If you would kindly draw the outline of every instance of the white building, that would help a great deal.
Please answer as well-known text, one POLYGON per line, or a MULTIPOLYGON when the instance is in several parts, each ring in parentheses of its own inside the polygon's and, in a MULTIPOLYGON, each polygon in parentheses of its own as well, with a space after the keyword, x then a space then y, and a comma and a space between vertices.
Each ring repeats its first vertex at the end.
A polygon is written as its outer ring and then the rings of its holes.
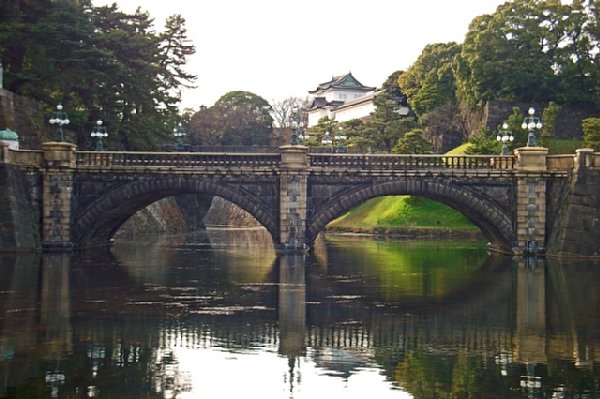
POLYGON ((333 77, 330 81, 319 84, 317 89, 309 92, 314 97, 310 107, 307 109, 308 117, 308 127, 316 125, 319 120, 326 116, 339 122, 349 121, 348 120, 366 117, 375 109, 373 102, 376 88, 362 85, 351 73, 341 76, 333 77))

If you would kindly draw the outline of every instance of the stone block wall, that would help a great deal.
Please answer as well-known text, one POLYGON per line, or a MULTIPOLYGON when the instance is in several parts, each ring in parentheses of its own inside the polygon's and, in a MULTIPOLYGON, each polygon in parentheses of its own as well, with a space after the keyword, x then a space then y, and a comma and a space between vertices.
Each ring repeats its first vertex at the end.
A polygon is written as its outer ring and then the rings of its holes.
POLYGON ((10 129, 18 133, 19 139, 19 149, 40 149, 42 141, 48 141, 51 137, 52 133, 48 124, 45 120, 44 105, 28 98, 16 95, 10 91, 0 88, 0 129, 10 129))
POLYGON ((41 248, 40 228, 41 224, 41 177, 35 173, 28 173, 10 165, 0 164, 0 201, 3 205, 0 211, 0 251, 11 251, 36 250, 41 248))
MULTIPOLYGON (((587 106, 560 106, 555 125, 555 138, 562 139, 581 139, 583 135, 581 124, 581 120, 591 117, 596 117, 600 116, 600 111, 592 106, 587 106)), ((485 127, 493 131, 512 115, 512 110, 514 106, 519 106, 523 114, 526 115, 528 108, 532 105, 536 110, 536 116, 541 117, 544 108, 548 104, 539 104, 519 103, 500 101, 489 101, 485 106, 481 115, 481 124, 478 128, 485 127)), ((477 133, 478 129, 472 130, 471 134, 477 133)))
POLYGON ((548 254, 559 256, 600 256, 600 169, 579 168, 572 176, 560 199, 561 206, 552 226, 548 243, 548 254))

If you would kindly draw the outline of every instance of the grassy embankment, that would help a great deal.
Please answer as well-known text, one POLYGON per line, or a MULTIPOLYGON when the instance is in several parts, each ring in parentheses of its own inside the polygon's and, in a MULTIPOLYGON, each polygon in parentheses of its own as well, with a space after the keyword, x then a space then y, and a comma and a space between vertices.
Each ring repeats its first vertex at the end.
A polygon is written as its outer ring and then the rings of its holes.
MULTIPOLYGON (((327 227, 327 232, 334 233, 346 233, 416 237, 447 237, 476 238, 480 237, 479 229, 470 222, 464 215, 441 203, 426 198, 409 196, 388 196, 371 199, 356 207, 344 215, 333 221, 327 227)), ((549 148, 551 154, 574 153, 575 149, 583 147, 581 140, 546 140, 546 144, 549 148)), ((447 153, 449 155, 463 155, 469 144, 464 144, 447 153)))

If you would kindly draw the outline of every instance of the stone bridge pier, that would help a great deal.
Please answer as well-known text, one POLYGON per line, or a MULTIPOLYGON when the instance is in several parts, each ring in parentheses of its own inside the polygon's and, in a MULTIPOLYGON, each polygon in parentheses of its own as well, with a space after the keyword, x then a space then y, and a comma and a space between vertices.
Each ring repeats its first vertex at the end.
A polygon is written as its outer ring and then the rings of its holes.
POLYGON ((71 228, 73 221, 73 185, 76 166, 76 145, 63 142, 47 142, 42 145, 43 155, 43 202, 42 225, 42 246, 47 249, 52 250, 70 249, 75 246, 72 240, 71 228))
POLYGON ((280 245, 282 249, 299 250, 307 249, 306 239, 308 186, 308 165, 307 148, 303 146, 285 146, 281 147, 282 155, 280 167, 280 204, 279 209, 280 231, 280 245))
POLYGON ((537 254, 545 252, 546 210, 546 197, 547 183, 543 173, 547 170, 546 158, 549 149, 540 147, 525 147, 514 150, 517 156, 516 190, 515 223, 515 237, 513 253, 537 254))

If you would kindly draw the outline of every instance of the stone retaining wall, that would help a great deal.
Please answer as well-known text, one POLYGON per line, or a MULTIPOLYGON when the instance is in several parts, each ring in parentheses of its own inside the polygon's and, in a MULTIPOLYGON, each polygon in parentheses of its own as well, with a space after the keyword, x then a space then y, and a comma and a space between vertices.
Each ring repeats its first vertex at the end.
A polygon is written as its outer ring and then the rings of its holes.
POLYGON ((600 169, 579 168, 571 177, 570 181, 563 191, 560 201, 560 208, 554 221, 548 243, 548 254, 558 256, 600 256, 600 169))
POLYGON ((0 88, 0 129, 10 129, 18 133, 19 139, 19 149, 40 149, 42 141, 47 141, 53 133, 49 125, 45 120, 44 108, 42 104, 28 98, 17 95, 7 90, 0 88))
POLYGON ((40 175, 27 173, 10 165, 0 164, 0 201, 3 205, 0 211, 0 250, 7 251, 36 250, 41 248, 41 211, 40 192, 42 183, 40 175))

